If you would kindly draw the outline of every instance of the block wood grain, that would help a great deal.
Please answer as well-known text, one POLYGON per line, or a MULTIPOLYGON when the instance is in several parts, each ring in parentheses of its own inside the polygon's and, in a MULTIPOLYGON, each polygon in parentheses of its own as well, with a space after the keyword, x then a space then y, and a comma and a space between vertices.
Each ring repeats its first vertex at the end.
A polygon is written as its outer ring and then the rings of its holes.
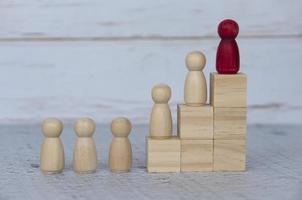
POLYGON ((213 107, 245 107, 247 106, 247 102, 246 98, 247 94, 247 77, 246 75, 242 73, 234 74, 223 74, 211 73, 210 76, 210 102, 213 107))
POLYGON ((181 170, 182 172, 197 171, 212 171, 213 169, 213 140, 181 140, 181 170))
POLYGON ((193 106, 188 106, 184 104, 178 104, 177 109, 177 132, 178 136, 182 139, 213 139, 213 108, 211 105, 193 106))
POLYGON ((240 139, 244 139, 246 138, 247 126, 247 108, 219 108, 215 107, 214 110, 214 138, 215 140, 219 139, 228 140, 240 139))
POLYGON ((179 138, 174 136, 174 137, 166 139, 155 139, 148 137, 146 139, 146 159, 147 163, 146 164, 148 173, 149 172, 180 172, 180 157, 181 145, 180 140, 179 138))
POLYGON ((244 140, 214 140, 214 171, 244 171, 246 167, 246 141, 244 140))

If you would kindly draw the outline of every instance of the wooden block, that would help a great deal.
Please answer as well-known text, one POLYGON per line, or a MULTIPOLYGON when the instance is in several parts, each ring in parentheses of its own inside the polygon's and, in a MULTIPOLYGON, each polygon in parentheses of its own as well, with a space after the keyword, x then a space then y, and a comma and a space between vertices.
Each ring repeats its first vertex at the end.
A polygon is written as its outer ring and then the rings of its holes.
POLYGON ((178 136, 182 139, 213 139, 213 108, 211 105, 195 106, 188 106, 184 104, 178 104, 177 109, 177 126, 178 132, 177 130, 178 136))
POLYGON ((245 139, 246 137, 247 124, 246 119, 246 112, 247 108, 216 108, 215 106, 214 111, 214 139, 227 139, 231 140, 236 139, 245 139))
POLYGON ((211 73, 210 78, 210 102, 213 107, 246 107, 246 99, 247 81, 247 77, 246 75, 242 73, 234 74, 223 74, 211 73))
POLYGON ((246 141, 244 140, 214 140, 214 171, 243 171, 245 170, 246 160, 246 141))
POLYGON ((181 171, 212 171, 213 169, 213 140, 181 140, 181 171))
POLYGON ((148 173, 149 172, 180 172, 180 155, 181 147, 180 140, 178 137, 174 137, 166 139, 155 139, 148 137, 146 139, 146 155, 147 153, 146 159, 147 163, 146 164, 148 173))

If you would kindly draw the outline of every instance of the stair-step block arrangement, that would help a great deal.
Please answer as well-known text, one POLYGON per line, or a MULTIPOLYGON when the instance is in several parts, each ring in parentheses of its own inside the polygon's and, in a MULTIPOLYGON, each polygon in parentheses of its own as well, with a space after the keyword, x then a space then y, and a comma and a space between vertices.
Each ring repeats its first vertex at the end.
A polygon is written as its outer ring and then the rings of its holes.
POLYGON ((177 171, 185 172, 196 171, 244 171, 246 163, 247 101, 247 76, 243 73, 239 73, 240 65, 239 49, 236 40, 239 30, 239 26, 234 20, 226 19, 219 23, 218 28, 218 34, 221 39, 216 52, 216 72, 210 73, 210 89, 209 100, 210 104, 207 104, 208 95, 206 79, 203 70, 206 64, 206 57, 201 51, 193 51, 186 55, 185 63, 188 70, 185 80, 184 87, 184 103, 177 105, 177 136, 170 139, 166 139, 172 137, 172 119, 170 109, 168 105, 171 95, 171 89, 166 85, 156 85, 152 91, 152 97, 155 104, 152 109, 150 121, 150 130, 149 135, 152 139, 147 139, 147 168, 149 172, 170 171, 168 172, 177 171))
POLYGON ((205 171, 244 171, 246 163, 246 151, 247 113, 246 100, 247 78, 245 74, 241 73, 229 75, 212 73, 210 75, 210 104, 195 106, 186 105, 185 103, 177 105, 177 135, 169 139, 163 139, 147 138, 147 166, 148 172, 182 172, 205 171))

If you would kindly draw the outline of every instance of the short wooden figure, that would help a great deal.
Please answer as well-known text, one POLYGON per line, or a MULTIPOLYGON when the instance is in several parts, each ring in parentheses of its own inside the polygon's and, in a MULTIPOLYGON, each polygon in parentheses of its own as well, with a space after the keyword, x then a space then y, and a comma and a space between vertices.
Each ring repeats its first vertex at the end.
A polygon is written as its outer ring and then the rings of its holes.
POLYGON ((211 105, 195 106, 188 106, 185 104, 178 104, 177 107, 177 134, 180 138, 181 139, 213 139, 213 108, 211 105))
POLYGON ((212 106, 217 107, 246 107, 247 105, 247 77, 246 75, 242 73, 234 74, 223 74, 211 73, 210 76, 210 102, 212 106))
POLYGON ((180 139, 177 137, 173 137, 166 139, 155 139, 148 137, 146 139, 146 161, 147 171, 150 172, 180 172, 180 156, 181 146, 180 139))
POLYGON ((170 100, 171 96, 171 90, 169 86, 164 84, 159 84, 155 86, 154 86, 152 90, 152 98, 155 104, 153 106, 150 118, 149 136, 153 138, 163 139, 172 137, 172 119, 170 107, 169 108, 168 101, 170 100))
POLYGON ((41 147, 40 162, 40 168, 43 172, 50 173, 61 173, 64 168, 65 163, 64 150, 63 145, 59 137, 61 135, 63 128, 63 123, 59 120, 55 118, 49 118, 45 120, 44 121, 42 125, 42 131, 45 137, 45 138, 41 147))
POLYGON ((92 136, 95 130, 95 124, 93 120, 89 118, 81 118, 76 121, 74 125, 74 130, 76 133, 78 137, 75 144, 74 148, 73 157, 73 170, 79 173, 92 173, 96 171, 97 165, 97 160, 96 147, 93 139, 92 136))
POLYGON ((119 118, 114 119, 111 124, 111 130, 114 137, 113 138, 110 147, 108 164, 111 171, 118 172, 129 172, 132 166, 132 151, 131 144, 128 138, 129 133, 130 134, 132 127, 131 123, 128 119, 123 117, 119 117, 119 118))
POLYGON ((236 74, 239 70, 240 66, 240 62, 239 51, 236 40, 235 39, 237 36, 239 32, 239 27, 237 23, 233 20, 229 19, 226 19, 221 22, 218 27, 218 33, 221 38, 221 40, 217 50, 216 61, 216 69, 219 74, 236 74))
POLYGON ((203 53, 198 51, 194 51, 194 52, 189 53, 186 58, 186 65, 189 71, 186 77, 184 91, 184 100, 186 105, 193 106, 199 106, 205 104, 207 100, 207 86, 205 77, 203 72, 201 71, 205 68, 206 59, 203 53))
POLYGON ((246 107, 238 108, 231 108, 233 107, 223 108, 215 107, 214 110, 214 138, 215 140, 220 139, 225 140, 246 139, 247 126, 246 117, 247 116, 246 112, 247 108, 246 107))
POLYGON ((245 170, 246 162, 246 140, 214 140, 214 171, 243 171, 245 170))
POLYGON ((212 171, 213 169, 213 140, 188 140, 182 139, 181 142, 181 171, 184 172, 189 171, 187 172, 196 171, 212 171))

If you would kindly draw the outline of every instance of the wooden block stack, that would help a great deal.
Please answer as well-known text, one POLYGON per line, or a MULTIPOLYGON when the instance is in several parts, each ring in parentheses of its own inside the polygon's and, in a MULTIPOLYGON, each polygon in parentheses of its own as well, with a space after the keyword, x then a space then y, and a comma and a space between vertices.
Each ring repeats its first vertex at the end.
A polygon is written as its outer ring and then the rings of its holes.
POLYGON ((213 107, 207 104, 207 86, 205 77, 202 71, 205 67, 206 59, 203 53, 195 51, 188 54, 186 58, 186 65, 189 71, 187 74, 184 89, 184 100, 185 104, 179 104, 177 108, 177 113, 178 135, 181 141, 181 172, 190 171, 213 171, 213 107))
MULTIPOLYGON (((241 171, 245 170, 246 141, 246 97, 247 79, 246 75, 241 73, 230 75, 211 73, 210 78, 210 104, 191 105, 188 103, 177 105, 177 136, 172 136, 170 111, 166 114, 158 114, 159 118, 156 118, 157 123, 154 125, 155 120, 151 120, 150 135, 146 140, 147 166, 148 172, 170 172, 207 171, 241 171), (152 134, 154 129, 158 135, 152 134), (167 115, 169 120, 165 120, 167 115)), ((152 113, 158 112, 158 108, 154 107, 152 113)))
POLYGON ((184 104, 178 104, 177 109, 177 136, 172 137, 172 126, 171 113, 168 104, 171 94, 170 87, 161 85, 155 86, 156 92, 152 91, 152 97, 155 103, 151 113, 150 128, 150 133, 146 143, 147 163, 147 168, 148 172, 163 172, 218 171, 244 171, 246 160, 246 123, 247 105, 246 101, 247 79, 246 75, 242 73, 238 73, 239 69, 239 51, 235 38, 239 32, 238 24, 232 20, 224 20, 219 24, 218 31, 221 41, 217 49, 216 69, 218 73, 210 73, 210 104, 207 104, 207 85, 205 77, 202 71, 205 67, 206 59, 202 52, 196 51, 189 53, 186 58, 186 65, 189 71, 186 77, 184 92, 184 104))
POLYGON ((189 106, 184 104, 179 104, 177 108, 177 112, 178 136, 181 141, 181 171, 212 171, 213 167, 213 107, 210 105, 193 106, 189 106))
POLYGON ((246 75, 241 73, 228 75, 223 74, 211 73, 210 84, 210 102, 214 109, 214 171, 241 171, 245 170, 246 140, 246 115, 247 111, 246 104, 246 98, 247 80, 246 75))

